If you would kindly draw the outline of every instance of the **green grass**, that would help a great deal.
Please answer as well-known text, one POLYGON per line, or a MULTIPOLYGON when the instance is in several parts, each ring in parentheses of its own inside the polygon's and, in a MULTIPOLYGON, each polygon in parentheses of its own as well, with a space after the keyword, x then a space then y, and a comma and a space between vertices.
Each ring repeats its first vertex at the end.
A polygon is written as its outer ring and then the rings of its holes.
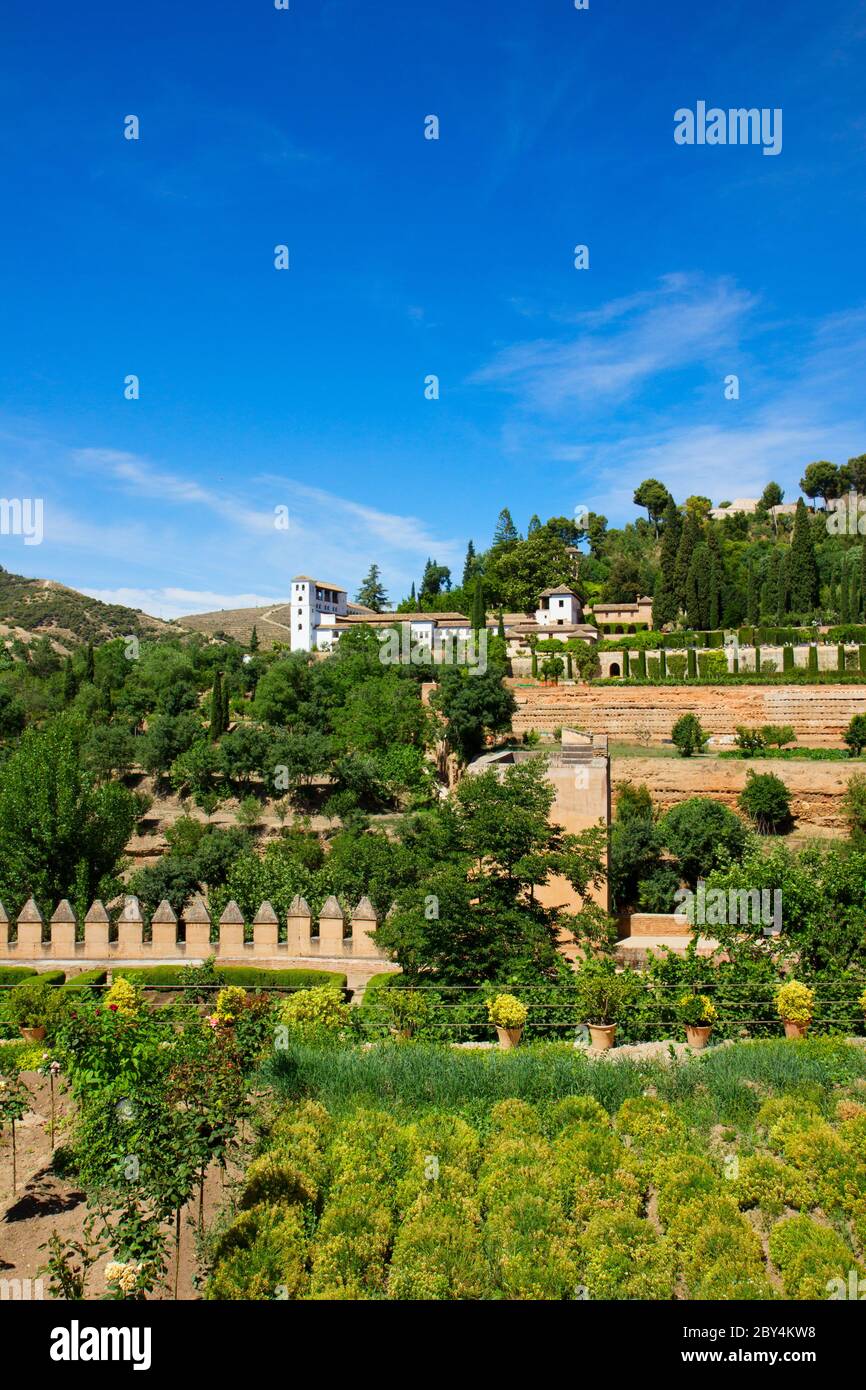
POLYGON ((556 1100, 569 1095, 592 1095, 611 1113, 627 1098, 654 1086, 659 1095, 697 1107, 704 1118, 711 1114, 713 1123, 747 1118, 758 1108, 761 1094, 824 1089, 866 1078, 866 1048, 835 1038, 818 1038, 795 1042, 784 1039, 750 1041, 712 1048, 681 1061, 594 1058, 568 1044, 539 1043, 508 1051, 493 1049, 462 1049, 434 1044, 381 1042, 370 1047, 299 1045, 273 1054, 264 1065, 263 1077, 283 1098, 313 1097, 337 1112, 368 1104, 404 1112, 427 1107, 477 1113, 504 1099, 515 1098, 535 1103, 556 1100))

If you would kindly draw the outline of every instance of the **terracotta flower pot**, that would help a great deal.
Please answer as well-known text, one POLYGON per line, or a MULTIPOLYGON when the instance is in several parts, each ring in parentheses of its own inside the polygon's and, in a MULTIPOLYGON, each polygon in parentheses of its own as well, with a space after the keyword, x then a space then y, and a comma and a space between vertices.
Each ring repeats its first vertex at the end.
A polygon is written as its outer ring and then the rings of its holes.
POLYGON ((502 1049, 515 1047, 519 1044, 523 1031, 523 1026, 511 1028, 506 1028, 496 1025, 496 1029, 498 1037, 499 1045, 502 1049))
POLYGON ((607 1050, 614 1047, 617 1025, 613 1024, 588 1024, 592 1047, 599 1050, 607 1050))
POLYGON ((809 1022, 801 1023, 785 1019, 783 1022, 786 1037, 792 1039, 800 1039, 805 1038, 808 1032, 809 1022))
POLYGON ((28 1027, 20 1026, 20 1031, 23 1038, 29 1042, 38 1042, 43 1040, 46 1035, 46 1030, 45 1026, 35 1027, 28 1027))
POLYGON ((702 1049, 706 1047, 709 1038, 712 1030, 712 1025, 689 1025, 685 1025, 686 1040, 688 1045, 695 1049, 702 1049))

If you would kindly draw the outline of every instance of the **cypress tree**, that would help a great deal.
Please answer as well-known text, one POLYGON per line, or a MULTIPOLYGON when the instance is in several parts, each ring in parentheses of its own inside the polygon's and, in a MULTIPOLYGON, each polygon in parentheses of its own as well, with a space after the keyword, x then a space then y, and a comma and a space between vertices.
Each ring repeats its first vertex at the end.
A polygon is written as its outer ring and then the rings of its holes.
POLYGON ((748 560, 747 571, 747 612, 746 619, 749 626, 758 626, 760 619, 760 608, 759 591, 754 560, 751 555, 748 560))
POLYGON ((229 694, 228 683, 224 680, 222 684, 221 728, 221 734, 228 730, 230 722, 230 698, 229 694))
POLYGON ((686 610, 688 627, 694 630, 705 630, 708 625, 710 606, 710 554, 707 546, 702 543, 697 546, 692 555, 687 576, 686 593, 686 610))
POLYGON ((678 609, 687 610, 687 596, 686 591, 690 566, 694 552, 701 540, 700 523, 694 511, 686 514, 678 547, 675 565, 674 580, 678 609))
POLYGON ((256 627, 254 624, 251 635, 249 646, 251 653, 256 653, 259 649, 259 641, 256 627))
POLYGON ((667 503, 663 517, 663 529, 659 560, 660 566, 656 582, 653 606, 653 625, 657 630, 676 621, 679 610, 676 581, 677 554, 682 532, 682 523, 679 511, 672 497, 667 503))
MULTIPOLYGON (((464 565, 462 583, 463 588, 468 587, 474 577, 477 567, 477 558, 473 541, 470 539, 468 543, 464 565)), ((414 584, 413 586, 413 597, 414 595, 414 584)))
POLYGON ((223 717, 222 682, 221 673, 217 670, 214 675, 210 706, 210 722, 209 733, 211 741, 216 742, 223 731, 222 723, 223 717))
POLYGON ((845 624, 850 623, 851 617, 850 600, 848 578, 848 569, 843 555, 840 566, 839 601, 839 617, 840 623, 845 624))
POLYGON ((710 630, 718 630, 721 624, 723 608, 723 587, 722 583, 723 561, 717 537, 712 526, 708 533, 707 546, 710 557, 710 562, 708 580, 707 625, 710 630))
POLYGON ((85 655, 85 666, 84 677, 86 682, 95 683, 95 668, 94 649, 92 643, 88 643, 85 655))
POLYGON ((71 656, 67 656, 64 667, 63 688, 63 700, 65 705, 70 704, 74 699, 77 692, 77 683, 72 662, 71 656))
POLYGON ((789 576, 790 605, 793 612, 802 617, 807 615, 817 606, 819 599, 818 571, 814 543, 807 513, 803 500, 799 497, 796 509, 792 541, 790 549, 789 576))
POLYGON ((862 610, 860 616, 866 618, 866 543, 860 549, 860 591, 862 610))
POLYGON ((486 626, 486 608, 483 581, 479 578, 474 586, 471 619, 473 630, 480 633, 486 626))
POLYGON ((762 612, 766 620, 771 623, 775 622, 777 618, 779 599, 779 588, 781 553, 777 547, 773 547, 767 558, 764 582, 762 587, 761 600, 762 612))
POLYGON ((777 599, 777 609, 775 617, 777 626, 784 626, 790 602, 790 553, 782 552, 779 557, 777 599))
POLYGON ((503 642, 506 641, 506 634, 502 609, 500 609, 498 617, 497 630, 497 635, 503 642))

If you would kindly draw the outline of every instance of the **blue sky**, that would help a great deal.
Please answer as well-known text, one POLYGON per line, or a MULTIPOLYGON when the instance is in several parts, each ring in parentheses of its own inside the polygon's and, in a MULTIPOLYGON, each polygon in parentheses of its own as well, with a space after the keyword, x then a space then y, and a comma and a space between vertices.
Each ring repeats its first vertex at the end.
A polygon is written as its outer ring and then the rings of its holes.
POLYGON ((486 545, 500 507, 509 505, 518 523, 588 505, 618 523, 633 518, 632 489, 646 475, 661 477, 679 499, 698 491, 716 500, 754 494, 772 476, 792 495, 807 462, 866 452, 866 107, 863 96, 866 8, 862 3, 744 0, 715 5, 599 0, 576 12, 572 0, 439 0, 434 6, 394 0, 292 0, 288 13, 265 1, 130 5, 7 2, 3 23, 0 148, 5 212, 0 227, 0 493, 45 499, 45 538, 40 548, 0 536, 2 564, 167 615, 285 597, 298 570, 354 587, 374 559, 396 599, 431 555, 461 572, 467 538, 486 545), (783 151, 769 158, 757 146, 677 146, 673 112, 697 104, 782 109, 783 151), (290 270, 274 270, 274 245, 290 246, 290 270), (590 246, 590 270, 574 269, 575 244, 590 246), (124 400, 124 377, 140 376, 140 400, 124 400), (123 139, 126 115, 140 117, 140 140, 123 139), (725 400, 724 377, 740 376, 740 400, 725 400), (440 140, 424 140, 424 118, 439 116, 440 140), (440 377, 440 399, 424 399, 427 375, 440 377), (289 507, 289 530, 274 527, 274 508, 289 507))

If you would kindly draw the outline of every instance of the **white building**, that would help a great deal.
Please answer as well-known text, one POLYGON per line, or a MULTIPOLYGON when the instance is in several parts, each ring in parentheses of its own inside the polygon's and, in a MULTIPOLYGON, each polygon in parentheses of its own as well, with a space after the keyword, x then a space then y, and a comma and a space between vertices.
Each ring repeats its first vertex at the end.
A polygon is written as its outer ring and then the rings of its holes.
MULTIPOLYGON (((440 652, 450 642, 472 640, 472 623, 466 615, 456 612, 376 612, 359 604, 348 601, 346 588, 299 574, 292 581, 291 612, 291 649, 305 651, 331 651, 341 633, 358 624, 380 629, 408 625, 412 640, 440 652)), ((583 622, 583 608, 578 594, 567 585, 543 590, 534 614, 503 614, 503 622, 509 643, 521 647, 532 636, 555 632, 562 637, 579 637, 594 641, 598 635, 595 628, 583 622)), ((487 629, 495 631, 499 621, 498 613, 487 613, 487 629)))
POLYGON ((330 650, 337 636, 335 625, 339 617, 344 617, 349 611, 346 589, 303 575, 297 575, 292 582, 291 611, 291 649, 308 651, 321 650, 330 650))

